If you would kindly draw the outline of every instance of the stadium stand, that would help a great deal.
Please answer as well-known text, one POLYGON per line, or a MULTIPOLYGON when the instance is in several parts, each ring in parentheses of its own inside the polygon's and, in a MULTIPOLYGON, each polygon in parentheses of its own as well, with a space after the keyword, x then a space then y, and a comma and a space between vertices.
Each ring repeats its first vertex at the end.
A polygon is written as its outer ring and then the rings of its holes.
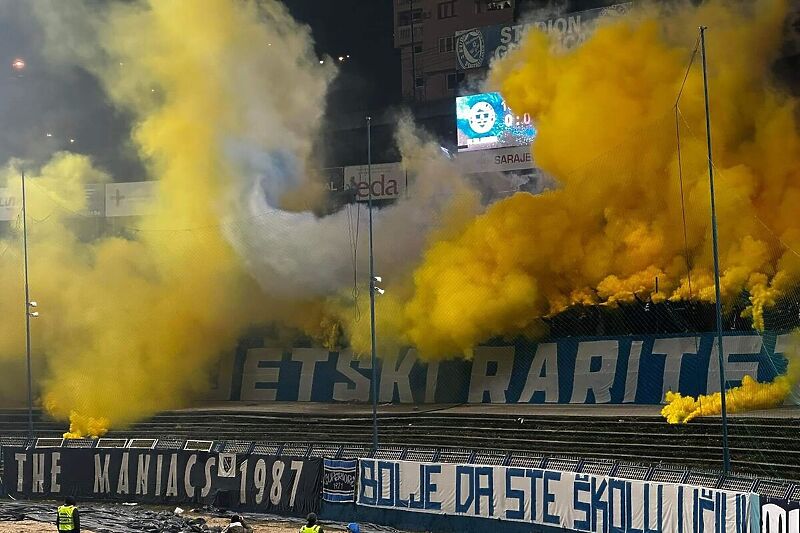
MULTIPOLYGON (((525 452, 507 452, 490 456, 495 460, 485 461, 480 454, 470 451, 470 460, 462 460, 461 456, 458 462, 466 464, 491 464, 545 469, 608 476, 625 479, 660 482, 672 482, 742 492, 755 492, 771 497, 796 500, 800 497, 800 483, 795 481, 733 475, 725 475, 712 471, 667 470, 639 464, 629 464, 622 462, 585 460, 573 457, 546 457, 525 452)), ((326 445, 324 457, 337 458, 371 457, 395 460, 441 460, 447 463, 447 458, 464 453, 464 448, 420 448, 389 445, 380 447, 374 451, 365 447, 354 454, 348 444, 340 445, 326 445)), ((267 445, 267 451, 273 455, 308 457, 318 457, 313 451, 313 445, 298 449, 298 442, 275 446, 267 445)), ((175 449, 176 441, 170 437, 161 445, 161 449, 175 449)), ((0 447, 11 444, 9 438, 0 438, 0 447)), ((224 450, 229 441, 219 441, 214 444, 224 450)), ((260 450, 259 443, 249 443, 255 452, 260 450)), ((2 463, 0 463, 0 481, 2 478, 2 463)), ((27 442, 33 447, 34 440, 27 442)))
MULTIPOLYGON (((618 477, 690 482, 697 485, 718 486, 721 442, 719 419, 698 419, 687 425, 669 425, 657 416, 578 416, 452 415, 438 411, 427 413, 380 415, 380 448, 374 456, 389 459, 412 458, 416 460, 518 465, 571 471, 580 468, 592 473, 612 473, 618 477)), ((140 441, 160 449, 181 449, 205 439, 204 446, 216 451, 245 449, 252 446, 275 454, 353 457, 371 454, 371 417, 362 415, 350 416, 260 413, 254 412, 241 413, 232 409, 228 412, 195 410, 165 412, 123 430, 110 432, 105 438, 130 439, 127 446, 137 446, 140 441), (313 446, 301 436, 313 436, 313 446)), ((800 441, 796 438, 800 420, 792 418, 733 418, 729 425, 733 475, 726 480, 725 488, 745 488, 754 482, 753 475, 765 478, 771 491, 779 492, 785 488, 781 479, 800 479, 800 441)), ((24 410, 0 410, 0 445, 18 445, 25 442, 27 415, 24 410)), ((39 411, 35 415, 35 432, 40 441, 59 446, 64 424, 48 420, 39 411)), ((66 446, 87 446, 89 441, 64 441, 66 446)))

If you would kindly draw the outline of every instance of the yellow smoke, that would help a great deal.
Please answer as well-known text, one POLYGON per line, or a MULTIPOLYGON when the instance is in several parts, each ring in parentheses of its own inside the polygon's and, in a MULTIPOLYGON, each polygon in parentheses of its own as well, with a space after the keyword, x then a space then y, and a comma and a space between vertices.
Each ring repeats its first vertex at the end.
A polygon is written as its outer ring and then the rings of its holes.
POLYGON ((798 283, 798 258, 780 242, 796 248, 800 245, 796 208, 800 190, 800 139, 795 122, 796 100, 772 87, 770 67, 779 52, 786 7, 783 0, 764 0, 733 8, 715 1, 696 7, 686 5, 667 15, 648 8, 601 25, 581 47, 567 51, 557 49, 544 33, 533 32, 491 70, 490 85, 500 90, 516 115, 530 113, 540 133, 532 147, 535 163, 558 180, 558 189, 539 195, 519 193, 494 205, 451 236, 432 243, 413 277, 413 290, 382 330, 392 331, 430 357, 470 353, 472 346, 493 336, 526 333, 539 326, 539 318, 558 313, 573 304, 611 304, 635 298, 714 300, 711 254, 708 179, 705 152, 703 92, 698 58, 690 71, 680 103, 682 166, 678 165, 674 106, 701 23, 708 26, 712 125, 714 136, 723 298, 729 298, 749 289, 755 325, 763 328, 763 309, 798 283), (680 185, 681 176, 686 204, 686 235, 684 240, 680 185), (691 262, 691 286, 687 273, 686 250, 691 262))
MULTIPOLYGON (((733 413, 774 408, 782 405, 792 392, 800 377, 800 363, 795 352, 788 356, 788 366, 785 374, 776 377, 772 382, 766 383, 759 382, 749 375, 744 376, 741 386, 726 390, 726 412, 733 413)), ((696 398, 682 395, 676 392, 668 391, 665 398, 667 404, 662 409, 661 413, 669 424, 687 423, 697 417, 717 415, 721 413, 721 396, 719 392, 708 395, 701 395, 696 398)))
MULTIPOLYGON (((702 89, 696 62, 683 93, 683 179, 687 207, 687 239, 684 243, 672 108, 699 23, 709 25, 713 122, 719 179, 718 196, 724 296, 750 290, 754 323, 763 326, 763 310, 798 283, 800 262, 776 241, 797 246, 800 236, 796 215, 800 142, 794 120, 795 101, 768 86, 768 67, 778 51, 785 4, 766 0, 742 14, 713 3, 663 16, 648 12, 606 24, 580 48, 567 52, 555 50, 545 36, 535 33, 493 69, 491 84, 501 90, 517 114, 531 113, 541 134, 534 145, 535 162, 559 181, 559 189, 537 196, 522 193, 497 203, 476 218, 476 198, 466 190, 444 213, 445 229, 432 235, 420 267, 408 278, 400 267, 379 310, 381 337, 416 345, 427 358, 464 353, 490 336, 538 332, 541 318, 573 305, 626 301, 635 297, 713 300, 704 151, 702 89), (688 246, 692 262, 691 291, 683 252, 688 246)), ((158 186, 157 212, 141 222, 123 222, 126 236, 85 240, 75 231, 76 217, 84 206, 82 184, 110 180, 85 157, 59 153, 42 169, 29 169, 31 289, 42 315, 33 324, 34 365, 44 387, 41 402, 57 419, 70 420, 70 435, 96 435, 162 409, 180 405, 208 390, 208 374, 221 353, 231 349, 247 325, 275 319, 335 344, 341 311, 326 301, 330 286, 308 294, 264 294, 263 287, 282 288, 289 279, 315 280, 313 275, 290 277, 296 265, 279 256, 256 285, 243 258, 249 242, 236 241, 236 213, 249 189, 262 185, 247 174, 273 149, 291 155, 293 183, 279 192, 281 205, 300 209, 312 204, 318 190, 301 177, 309 161, 330 73, 313 58, 307 29, 296 25, 278 3, 219 0, 154 0, 75 8, 78 3, 38 2, 54 58, 61 48, 100 79, 112 104, 133 118, 132 142, 158 186)), ((0 299, 0 360, 19 368, 24 326, 17 297, 0 299)), ((0 289, 3 294, 22 294, 19 231, 0 241, 0 289)), ((366 321, 344 321, 357 351, 367 346, 366 321)), ((318 225, 303 217, 310 251, 333 246, 313 237, 318 225)), ((0 375, 0 395, 19 388, 18 371, 0 375)), ((10 187, 18 187, 19 163, 11 163, 1 178, 10 187)), ((422 181, 431 197, 452 194, 453 188, 437 192, 435 180, 422 181)), ((388 238, 399 265, 407 250, 388 238)), ((454 171, 444 164, 424 170, 434 176, 454 171)), ((409 225, 421 217, 412 215, 394 226, 409 225)), ((254 257, 270 256, 269 250, 249 250, 254 257)), ((426 225, 415 236, 424 240, 426 225)))
MULTIPOLYGON (((323 96, 329 74, 310 59, 308 30, 297 25, 279 4, 212 0, 156 0, 109 5, 101 14, 87 10, 80 22, 89 23, 89 48, 72 50, 83 66, 99 78, 113 104, 131 115, 135 124, 132 139, 152 179, 157 180, 158 207, 153 215, 137 222, 124 221, 126 236, 81 241, 75 228, 85 201, 82 184, 109 181, 86 157, 59 153, 41 170, 29 170, 29 231, 31 296, 39 302, 40 317, 33 321, 33 346, 38 380, 43 384, 42 404, 53 417, 70 421, 69 437, 102 435, 110 425, 119 427, 159 410, 178 406, 208 391, 213 364, 224 352, 230 353, 246 325, 273 319, 320 332, 325 326, 319 302, 270 300, 260 292, 222 232, 234 209, 231 196, 241 182, 229 145, 242 137, 266 149, 279 143, 303 161, 311 153, 307 121, 315 122, 315 111, 300 113, 308 104, 303 96, 323 96), (295 92, 285 90, 291 82, 300 86, 295 92), (280 96, 282 108, 273 104, 280 96)), ((0 251, 7 249, 0 275, 1 293, 21 295, 0 300, 0 361, 17 361, 24 343, 20 298, 22 294, 19 232, 0 242, 0 251)), ((59 2, 43 8, 41 15, 47 31, 58 34, 57 14, 70 15, 59 2)), ((12 163, 0 181, 18 189, 19 163, 12 163)), ((53 56, 63 41, 54 40, 53 56)))

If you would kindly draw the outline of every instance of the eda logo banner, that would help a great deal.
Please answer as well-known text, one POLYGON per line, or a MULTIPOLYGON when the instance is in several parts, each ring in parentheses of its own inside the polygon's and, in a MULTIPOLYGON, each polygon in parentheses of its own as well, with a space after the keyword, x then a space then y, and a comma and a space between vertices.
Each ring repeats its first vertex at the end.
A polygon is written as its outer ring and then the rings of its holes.
POLYGON ((406 184, 406 172, 401 163, 387 163, 385 164, 375 164, 371 166, 371 187, 370 183, 370 168, 366 165, 350 166, 344 168, 345 189, 354 190, 356 201, 363 202, 368 201, 371 191, 373 200, 397 199, 405 190, 406 184))

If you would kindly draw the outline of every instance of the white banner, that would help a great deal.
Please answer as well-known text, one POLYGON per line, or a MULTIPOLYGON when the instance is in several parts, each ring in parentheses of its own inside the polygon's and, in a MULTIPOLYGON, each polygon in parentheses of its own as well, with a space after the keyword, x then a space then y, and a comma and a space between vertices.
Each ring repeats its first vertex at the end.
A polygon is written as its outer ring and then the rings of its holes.
POLYGON ((515 147, 459 152, 456 157, 456 162, 464 173, 483 173, 530 169, 534 168, 530 145, 515 147))
POLYGON ((358 505, 420 512, 526 522, 592 533, 749 533, 750 501, 754 495, 676 484, 619 479, 594 475, 514 467, 421 463, 415 462, 359 459, 358 505))
POLYGON ((156 188, 156 181, 145 181, 143 182, 111 183, 106 185, 105 190, 105 195, 106 199, 105 204, 107 217, 133 216, 139 216, 148 214, 152 212, 155 204, 156 188))
MULTIPOLYGON (((406 191, 406 171, 401 163, 386 163, 371 165, 372 187, 372 194, 373 200, 380 200, 397 198, 406 191)), ((369 170, 368 165, 344 166, 344 189, 355 189, 356 201, 368 201, 369 195, 369 170)))
MULTIPOLYGON (((85 207, 80 213, 81 216, 104 216, 104 192, 106 185, 102 184, 87 184, 84 186, 85 190, 85 207)), ((7 221, 14 220, 20 215, 22 206, 21 196, 18 194, 19 188, 14 189, 8 188, 0 188, 0 221, 7 221)), ((51 209, 56 210, 61 209, 63 213, 69 215, 70 210, 63 207, 59 202, 48 195, 43 196, 46 202, 52 204, 47 206, 36 205, 32 206, 30 190, 30 184, 25 188, 28 192, 27 198, 29 210, 29 214, 35 209, 51 209)))
POLYGON ((7 188, 0 188, 0 221, 6 221, 13 220, 20 214, 21 208, 21 199, 14 195, 11 189, 7 188))

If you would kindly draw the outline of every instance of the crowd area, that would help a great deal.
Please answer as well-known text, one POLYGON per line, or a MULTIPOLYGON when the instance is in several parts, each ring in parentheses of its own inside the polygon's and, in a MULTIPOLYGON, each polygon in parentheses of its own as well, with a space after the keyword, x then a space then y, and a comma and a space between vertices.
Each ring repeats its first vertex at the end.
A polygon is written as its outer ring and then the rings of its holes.
MULTIPOLYGON (((194 509, 187 511, 179 508, 172 510, 154 507, 124 504, 87 504, 76 507, 72 514, 74 531, 82 533, 301 533, 315 533, 336 532, 359 533, 366 530, 355 524, 328 524, 318 520, 313 514, 304 519, 279 517, 263 515, 238 515, 212 508, 194 509)), ((3 501, 0 505, 0 533, 39 533, 45 531, 65 531, 57 528, 57 520, 61 519, 63 529, 64 502, 37 502, 3 501)), ((396 531, 392 529, 375 526, 369 530, 396 531)))

